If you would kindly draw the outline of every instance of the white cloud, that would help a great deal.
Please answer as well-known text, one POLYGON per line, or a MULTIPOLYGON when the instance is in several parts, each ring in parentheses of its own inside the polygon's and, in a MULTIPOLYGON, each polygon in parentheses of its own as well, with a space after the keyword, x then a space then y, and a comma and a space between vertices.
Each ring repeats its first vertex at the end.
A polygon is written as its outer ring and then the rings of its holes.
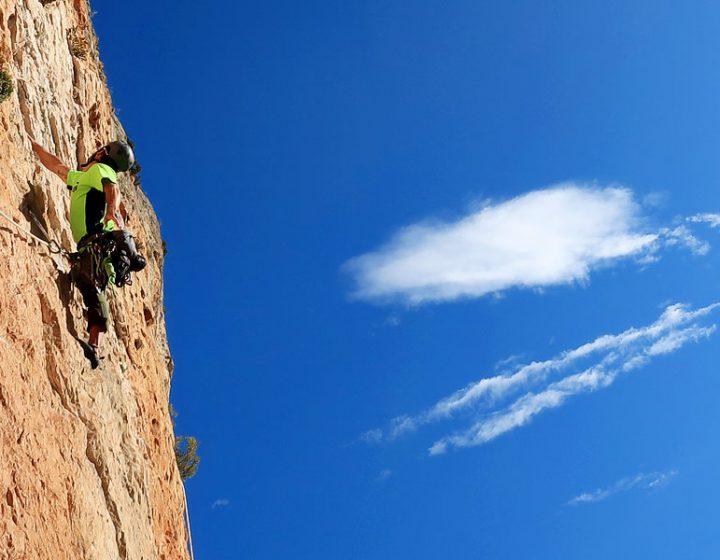
POLYGON ((383 469, 378 475, 376 479, 378 482, 382 482, 387 480, 393 475, 393 471, 390 469, 383 469))
POLYGON ((675 470, 671 470, 664 472, 657 472, 645 474, 641 473, 634 476, 621 479, 610 486, 606 488, 597 489, 591 492, 581 494, 568 501, 566 505, 577 505, 598 502, 618 493, 636 489, 653 490, 666 485, 679 473, 675 470))
MULTIPOLYGON (((590 342, 563 352, 551 359, 518 366, 512 371, 477 381, 441 400, 428 409, 414 416, 405 415, 394 418, 386 429, 376 429, 366 433, 364 438, 367 442, 391 440, 416 430, 423 425, 450 418, 465 410, 472 410, 480 406, 491 407, 509 396, 544 382, 551 376, 556 375, 573 368, 582 368, 583 364, 594 358, 594 366, 590 366, 587 371, 595 367, 621 367, 623 371, 629 371, 646 363, 649 357, 675 350, 688 341, 688 336, 700 334, 697 329, 686 330, 682 327, 700 319, 715 310, 720 304, 715 304, 693 311, 680 304, 668 305, 656 322, 645 327, 628 329, 618 334, 601 336, 590 342)), ((524 423, 541 410, 548 407, 546 397, 527 402, 516 410, 508 412, 524 423), (543 402, 547 405, 538 407, 543 402)), ((499 426, 507 424, 509 418, 502 418, 491 432, 496 433, 499 426)), ((568 384, 560 386, 566 398, 568 384)))
POLYGON ((715 331, 715 325, 703 326, 700 322, 719 307, 720 302, 692 311, 682 304, 669 305, 655 322, 644 327, 628 329, 618 334, 601 336, 590 342, 563 352, 549 360, 522 365, 507 373, 479 380, 443 399, 418 415, 402 415, 391 420, 385 429, 376 429, 366 433, 362 438, 367 442, 391 441, 401 436, 417 430, 425 425, 450 419, 462 412, 480 414, 479 418, 463 431, 443 437, 429 448, 430 455, 441 454, 449 449, 481 445, 526 424, 543 411, 561 406, 567 399, 577 394, 595 391, 610 386, 620 374, 630 372, 649 363, 652 358, 674 352, 686 344, 709 336, 715 331), (524 390, 524 395, 516 396, 524 390))
POLYGON ((570 397, 581 393, 590 392, 607 387, 612 384, 620 373, 628 372, 645 365, 649 362, 650 357, 669 353, 678 349, 686 343, 710 336, 715 330, 715 326, 703 328, 694 326, 667 335, 650 345, 641 345, 635 348, 626 356, 613 353, 608 355, 601 363, 579 373, 568 376, 537 393, 529 393, 521 397, 507 407, 496 412, 489 417, 482 419, 460 434, 445 437, 435 443, 429 450, 430 455, 436 455, 447 451, 449 447, 469 447, 484 444, 516 428, 526 425, 537 415, 547 409, 559 407, 570 397))
POLYGON ((383 437, 383 431, 380 429, 373 429, 365 432, 361 434, 360 439, 366 443, 373 443, 382 441, 383 437))
POLYGON ((225 498, 221 498, 214 501, 211 507, 211 509, 215 509, 229 506, 230 505, 230 501, 229 500, 225 498))
POLYGON ((412 304, 483 296, 516 287, 532 288, 587 281, 591 270, 622 258, 655 256, 662 243, 694 245, 689 232, 680 230, 646 231, 641 225, 640 206, 635 202, 631 191, 625 188, 602 188, 568 183, 526 194, 505 202, 486 206, 454 222, 447 223, 425 222, 406 227, 394 235, 390 242, 376 251, 352 259, 344 265, 357 281, 354 297, 377 301, 399 300, 412 304))
POLYGON ((694 255, 701 256, 706 255, 710 250, 710 244, 697 238, 691 233, 689 229, 684 226, 679 226, 672 229, 666 228, 661 229, 658 242, 655 243, 654 251, 649 252, 648 255, 653 260, 657 251, 663 247, 670 246, 678 246, 683 247, 691 251, 694 255))
POLYGON ((688 221, 696 223, 707 223, 711 228, 720 227, 720 213, 701 213, 687 218, 688 221))

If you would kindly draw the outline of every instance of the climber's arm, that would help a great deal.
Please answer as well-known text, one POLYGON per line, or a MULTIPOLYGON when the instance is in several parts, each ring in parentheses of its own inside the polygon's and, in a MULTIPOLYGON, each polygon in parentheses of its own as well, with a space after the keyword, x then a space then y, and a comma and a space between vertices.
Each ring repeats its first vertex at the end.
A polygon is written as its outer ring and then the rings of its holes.
POLYGON ((45 167, 57 175, 64 182, 66 182, 68 173, 70 168, 66 165, 54 155, 48 152, 41 146, 35 142, 31 141, 33 150, 45 167))
POLYGON ((114 222, 117 229, 124 229, 124 221, 119 210, 120 206, 120 194, 116 184, 107 180, 103 180, 103 188, 105 195, 107 208, 105 216, 103 220, 105 224, 111 220, 114 222))

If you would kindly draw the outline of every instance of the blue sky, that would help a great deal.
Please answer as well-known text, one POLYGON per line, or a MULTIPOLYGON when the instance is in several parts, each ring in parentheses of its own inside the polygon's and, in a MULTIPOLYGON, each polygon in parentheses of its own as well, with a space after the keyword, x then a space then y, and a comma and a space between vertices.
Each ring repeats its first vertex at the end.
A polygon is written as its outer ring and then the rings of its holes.
POLYGON ((145 189, 158 212, 169 251, 165 278, 168 330, 176 366, 172 392, 179 432, 200 438, 200 473, 187 483, 197 558, 429 559, 440 558, 708 558, 720 555, 717 504, 720 494, 717 348, 720 185, 720 73, 718 67, 720 8, 713 2, 382 2, 221 2, 202 7, 182 0, 169 7, 133 0, 120 4, 94 2, 101 53, 120 118, 137 147, 145 189))

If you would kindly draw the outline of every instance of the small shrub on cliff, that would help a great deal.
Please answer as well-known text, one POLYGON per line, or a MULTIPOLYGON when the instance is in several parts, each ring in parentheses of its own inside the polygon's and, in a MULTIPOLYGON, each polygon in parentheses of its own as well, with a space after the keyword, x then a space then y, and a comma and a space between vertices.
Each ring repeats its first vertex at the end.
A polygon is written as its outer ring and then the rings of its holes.
POLYGON ((185 480, 190 478, 196 474, 199 465, 200 459, 197 454, 198 442, 196 438, 189 436, 177 436, 175 439, 175 453, 178 466, 182 479, 185 480))
MULTIPOLYGON (((174 448, 176 459, 182 480, 186 480, 194 476, 197 472, 200 461, 197 451, 199 443, 195 437, 189 436, 176 436, 175 441, 174 448)), ((174 418, 178 415, 171 403, 170 408, 170 413, 173 426, 175 425, 174 418)))
POLYGON ((13 82, 10 76, 4 71, 0 70, 0 102, 4 101, 11 95, 14 90, 13 82))
POLYGON ((86 37, 86 33, 84 27, 78 27, 74 28, 68 29, 67 34, 67 38, 69 50, 73 57, 85 60, 89 51, 89 45, 86 37))

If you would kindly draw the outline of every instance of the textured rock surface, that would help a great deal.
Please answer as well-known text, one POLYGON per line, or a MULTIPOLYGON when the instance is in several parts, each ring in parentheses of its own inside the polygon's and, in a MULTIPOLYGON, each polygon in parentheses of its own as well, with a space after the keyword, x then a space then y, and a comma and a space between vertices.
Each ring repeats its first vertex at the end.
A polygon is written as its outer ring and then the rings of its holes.
MULTIPOLYGON (((173 452, 173 432, 168 407, 172 363, 167 346, 162 299, 162 245, 157 219, 146 197, 129 175, 119 183, 131 220, 129 224, 150 263, 131 286, 110 294, 113 322, 102 343, 105 359, 100 369, 90 370, 73 335, 85 336, 81 300, 68 281, 62 258, 51 259, 44 247, 34 244, 0 217, 0 490, 0 559, 156 559, 173 560, 187 558, 183 491, 173 452)), ((15 79, 15 93, 0 105, 0 209, 24 227, 39 232, 32 215, 66 248, 72 248, 68 219, 69 197, 61 181, 40 166, 30 150, 27 132, 73 167, 109 139, 125 137, 113 110, 85 0, 58 0, 42 3, 37 0, 0 0, 0 65, 15 79)))

